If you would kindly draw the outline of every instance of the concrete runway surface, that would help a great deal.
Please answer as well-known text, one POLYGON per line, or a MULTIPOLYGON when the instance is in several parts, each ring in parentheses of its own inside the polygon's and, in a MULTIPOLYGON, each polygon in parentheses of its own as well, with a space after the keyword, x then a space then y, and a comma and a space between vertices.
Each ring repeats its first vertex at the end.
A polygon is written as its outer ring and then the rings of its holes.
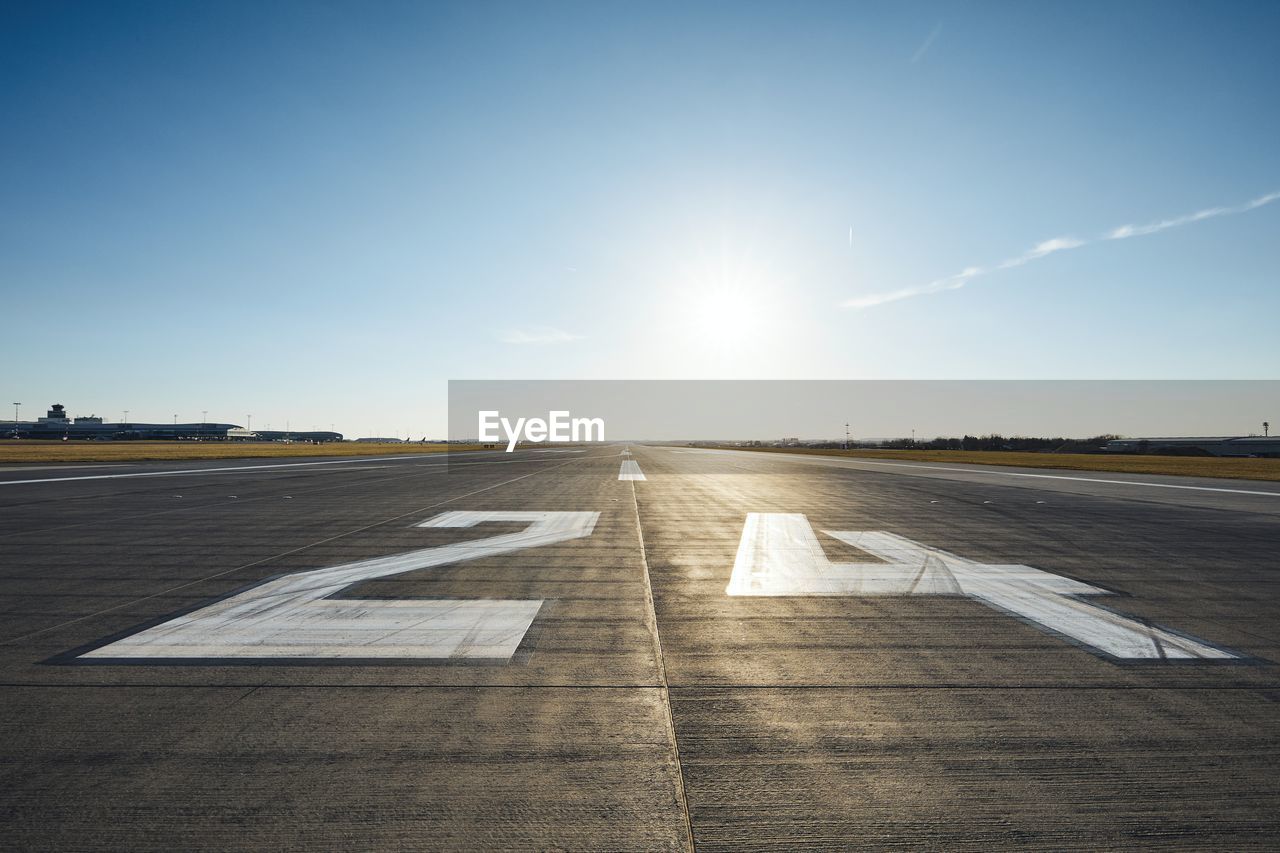
POLYGON ((1280 486, 1268 484, 923 465, 618 445, 585 450, 280 463, 257 461, 0 469, 0 846, 9 849, 769 849, 788 848, 1089 849, 1116 847, 1275 848, 1280 830, 1280 486))

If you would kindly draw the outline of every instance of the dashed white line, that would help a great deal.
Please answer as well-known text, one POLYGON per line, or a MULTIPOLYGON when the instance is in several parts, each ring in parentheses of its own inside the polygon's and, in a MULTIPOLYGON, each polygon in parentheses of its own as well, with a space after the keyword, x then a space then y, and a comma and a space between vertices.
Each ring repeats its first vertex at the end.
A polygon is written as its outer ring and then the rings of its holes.
POLYGON ((631 458, 622 462, 618 478, 619 481, 645 481, 646 477, 642 472, 637 462, 631 458))

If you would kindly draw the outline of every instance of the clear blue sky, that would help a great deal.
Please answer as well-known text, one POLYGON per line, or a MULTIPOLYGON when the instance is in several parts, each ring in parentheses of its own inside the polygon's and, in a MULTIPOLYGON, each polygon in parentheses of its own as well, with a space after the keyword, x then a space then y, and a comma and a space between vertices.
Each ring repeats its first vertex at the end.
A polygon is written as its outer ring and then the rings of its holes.
POLYGON ((509 3, 4 3, 0 32, 0 263, 6 357, 0 391, 30 414, 57 400, 76 413, 160 420, 209 418, 264 426, 335 427, 350 434, 443 434, 447 378, 1276 378, 1280 351, 1280 201, 1244 208, 1280 189, 1280 3, 509 3), (1141 227, 1202 212, 1202 218, 1145 234, 1141 227))

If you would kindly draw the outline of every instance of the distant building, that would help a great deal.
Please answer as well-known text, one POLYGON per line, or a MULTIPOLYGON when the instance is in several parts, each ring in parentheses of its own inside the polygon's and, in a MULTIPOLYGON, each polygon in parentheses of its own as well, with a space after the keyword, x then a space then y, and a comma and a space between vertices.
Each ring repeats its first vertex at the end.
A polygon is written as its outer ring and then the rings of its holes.
POLYGON ((228 431, 239 428, 236 424, 220 423, 156 424, 138 423, 104 423, 102 418, 93 415, 68 418, 63 404, 52 404, 45 416, 33 421, 9 421, 0 428, 0 435, 11 438, 54 440, 226 440, 228 431))
POLYGON ((61 404, 53 404, 48 411, 45 417, 39 418, 37 423, 44 424, 66 424, 71 422, 65 415, 65 407, 61 404))
POLYGON ((59 440, 191 440, 214 441, 234 440, 249 441, 292 441, 313 443, 343 441, 343 434, 330 431, 249 431, 235 424, 214 422, 173 424, 125 423, 104 423, 102 418, 93 415, 68 418, 63 404, 53 404, 46 415, 35 421, 18 421, 0 422, 0 437, 9 438, 59 440))
POLYGON ((1280 458, 1280 437, 1247 436, 1243 437, 1164 437, 1119 439, 1108 441, 1102 450, 1115 453, 1179 453, 1189 455, 1208 455, 1222 457, 1257 457, 1280 458))
POLYGON ((340 433, 328 431, 306 431, 250 430, 239 428, 227 429, 226 439, 236 441, 267 441, 317 443, 342 441, 344 436, 340 433))

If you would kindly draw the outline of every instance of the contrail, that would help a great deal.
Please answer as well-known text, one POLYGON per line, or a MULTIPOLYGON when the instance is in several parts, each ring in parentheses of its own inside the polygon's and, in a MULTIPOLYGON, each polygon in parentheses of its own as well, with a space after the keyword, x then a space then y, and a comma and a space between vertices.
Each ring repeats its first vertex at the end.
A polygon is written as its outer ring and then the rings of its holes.
POLYGON ((923 42, 913 55, 910 61, 913 64, 917 63, 930 49, 942 30, 942 22, 940 19, 935 25, 923 42))

